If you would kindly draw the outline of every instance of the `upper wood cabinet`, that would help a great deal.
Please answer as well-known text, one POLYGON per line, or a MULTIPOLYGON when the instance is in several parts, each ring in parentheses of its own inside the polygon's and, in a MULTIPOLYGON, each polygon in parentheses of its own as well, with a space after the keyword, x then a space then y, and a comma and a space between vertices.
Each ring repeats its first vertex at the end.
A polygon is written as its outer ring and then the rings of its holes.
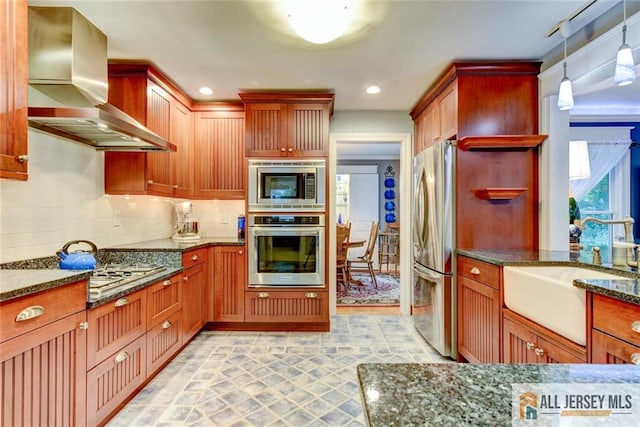
POLYGON ((27 142, 27 116, 28 112, 27 97, 28 63, 28 43, 27 22, 28 12, 26 0, 17 0, 13 1, 3 1, 0 7, 0 21, 4 24, 0 30, 0 49, 3 53, 0 57, 0 72, 3 82, 3 88, 0 92, 0 178, 27 180, 27 163, 28 159, 27 142))
POLYGON ((195 113, 195 123, 194 166, 195 177, 193 194, 195 198, 244 200, 246 185, 246 167, 244 143, 245 126, 243 106, 239 104, 217 105, 213 111, 199 111, 195 113))
POLYGON ((247 157, 327 157, 329 150, 329 123, 333 110, 334 94, 321 92, 315 93, 300 93, 242 92, 238 94, 245 104, 246 122, 246 149, 247 157))

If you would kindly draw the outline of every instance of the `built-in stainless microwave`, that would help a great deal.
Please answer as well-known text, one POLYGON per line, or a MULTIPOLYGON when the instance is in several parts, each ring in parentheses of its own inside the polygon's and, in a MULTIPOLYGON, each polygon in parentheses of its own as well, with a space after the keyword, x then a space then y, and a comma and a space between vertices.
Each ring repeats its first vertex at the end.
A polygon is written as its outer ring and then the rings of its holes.
POLYGON ((255 212, 276 210, 281 211, 324 211, 326 203, 326 161, 322 159, 290 160, 262 160, 250 159, 248 167, 248 194, 249 200, 248 209, 255 212))

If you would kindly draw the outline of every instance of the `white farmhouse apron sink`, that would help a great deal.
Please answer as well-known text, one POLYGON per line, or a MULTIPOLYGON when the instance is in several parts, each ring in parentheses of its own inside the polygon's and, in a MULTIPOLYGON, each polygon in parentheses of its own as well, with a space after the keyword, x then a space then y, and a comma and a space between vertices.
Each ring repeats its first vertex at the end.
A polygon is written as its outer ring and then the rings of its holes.
POLYGON ((610 274, 585 268, 566 266, 544 266, 524 267, 506 266, 503 270, 504 298, 507 308, 581 345, 586 345, 586 290, 573 286, 573 281, 577 279, 619 279, 620 276, 610 274))

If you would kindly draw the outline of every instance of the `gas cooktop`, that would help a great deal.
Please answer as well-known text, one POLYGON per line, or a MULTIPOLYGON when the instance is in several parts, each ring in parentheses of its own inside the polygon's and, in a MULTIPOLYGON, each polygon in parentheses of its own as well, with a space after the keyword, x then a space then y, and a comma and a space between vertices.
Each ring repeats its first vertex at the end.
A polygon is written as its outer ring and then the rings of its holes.
POLYGON ((164 266, 154 264, 142 263, 119 263, 117 264, 109 264, 96 268, 89 280, 89 292, 91 297, 98 297, 104 294, 119 288, 126 284, 136 281, 146 276, 160 272, 166 269, 164 266))

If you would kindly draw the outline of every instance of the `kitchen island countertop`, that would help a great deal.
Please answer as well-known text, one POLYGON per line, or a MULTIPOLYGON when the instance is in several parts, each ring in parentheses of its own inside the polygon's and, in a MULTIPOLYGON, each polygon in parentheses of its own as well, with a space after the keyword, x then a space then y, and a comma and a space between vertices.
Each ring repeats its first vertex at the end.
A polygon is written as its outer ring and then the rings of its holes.
POLYGON ((358 365, 357 371, 365 415, 369 426, 478 426, 482 425, 501 426, 512 425, 512 384, 531 383, 543 384, 552 383, 576 384, 581 383, 606 383, 627 384, 640 384, 640 369, 632 365, 542 364, 529 365, 521 364, 392 364, 372 363, 358 365))

